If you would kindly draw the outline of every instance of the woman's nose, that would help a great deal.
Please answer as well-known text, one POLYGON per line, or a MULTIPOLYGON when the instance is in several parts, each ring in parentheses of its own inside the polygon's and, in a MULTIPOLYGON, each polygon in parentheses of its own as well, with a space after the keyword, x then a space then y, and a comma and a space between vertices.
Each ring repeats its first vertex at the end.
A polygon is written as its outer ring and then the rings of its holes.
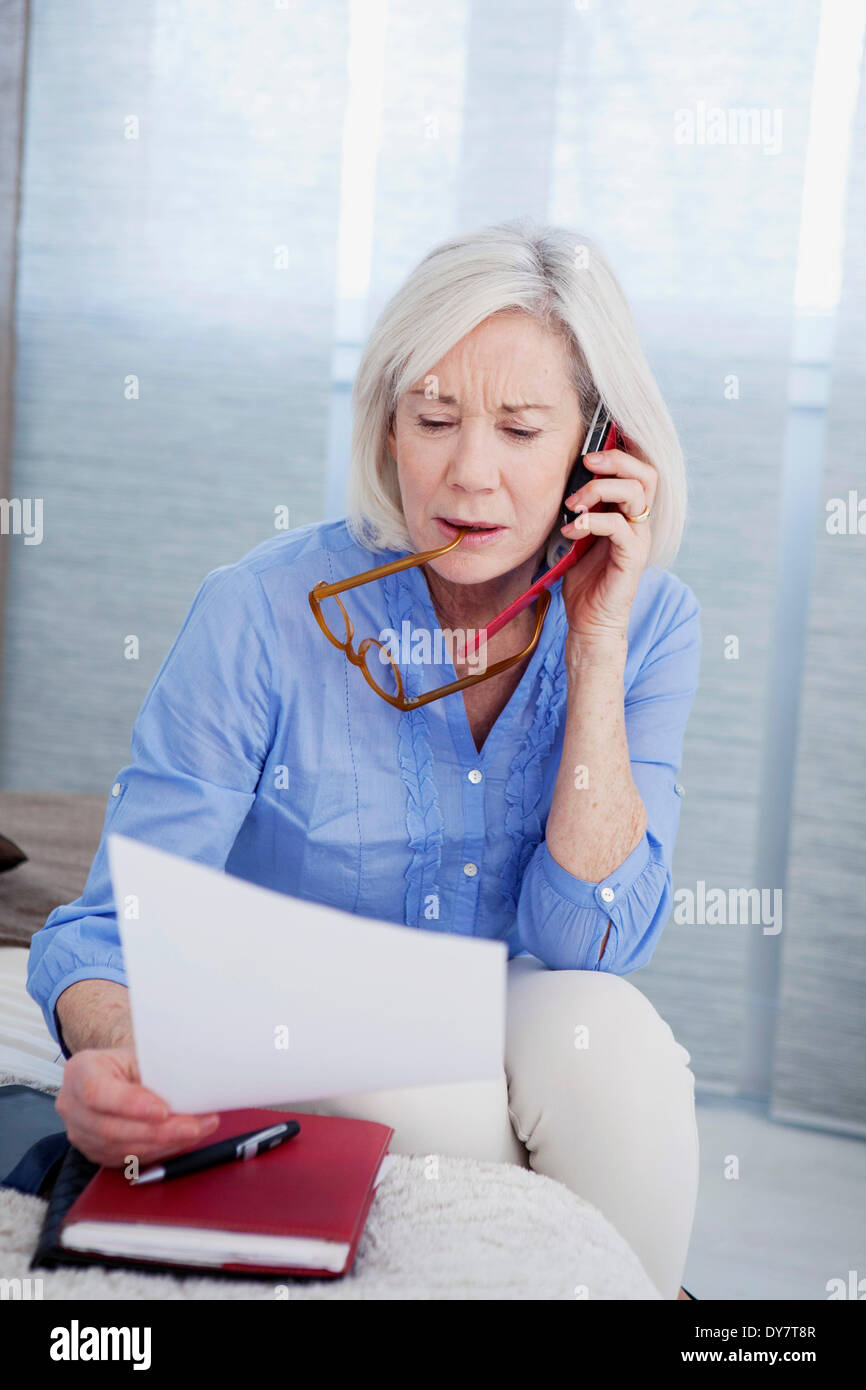
POLYGON ((465 488, 478 489, 492 489, 499 484, 499 468, 495 458, 495 434, 481 422, 464 421, 458 429, 452 433, 448 455, 447 481, 465 488))

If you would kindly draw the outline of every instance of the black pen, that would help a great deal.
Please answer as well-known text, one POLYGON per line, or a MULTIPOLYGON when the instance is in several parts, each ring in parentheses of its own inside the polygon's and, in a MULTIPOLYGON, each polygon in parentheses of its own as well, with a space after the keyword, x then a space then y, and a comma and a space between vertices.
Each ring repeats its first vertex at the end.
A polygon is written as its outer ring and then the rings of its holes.
POLYGON ((130 1181, 135 1185, 166 1180, 200 1171, 222 1163, 239 1159, 246 1160, 275 1147, 294 1137, 300 1130, 299 1122, 293 1120, 280 1123, 265 1129, 256 1130, 241 1134, 169 1159, 162 1164, 150 1168, 130 1181))

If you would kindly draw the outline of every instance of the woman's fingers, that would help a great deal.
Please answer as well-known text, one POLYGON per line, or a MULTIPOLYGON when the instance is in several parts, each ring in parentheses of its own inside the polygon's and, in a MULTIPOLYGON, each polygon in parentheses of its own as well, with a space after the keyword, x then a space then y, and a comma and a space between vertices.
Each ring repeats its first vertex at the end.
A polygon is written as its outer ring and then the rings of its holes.
MULTIPOLYGON (((627 516, 637 516, 647 507, 648 500, 642 483, 637 479, 613 477, 602 479, 596 479, 586 484, 573 496, 575 502, 590 508, 601 502, 617 504, 627 516)), ((571 506, 571 498, 566 498, 566 504, 571 506)))
POLYGON ((143 1164, 185 1151, 216 1129, 218 1122, 210 1125, 200 1125, 195 1120, 174 1118, 157 1125, 146 1125, 109 1116, 92 1116, 89 1124, 84 1117, 78 1125, 72 1125, 68 1131, 70 1141, 92 1160, 118 1167, 132 1154, 143 1164))
POLYGON ((93 1112, 126 1117, 131 1120, 157 1122, 167 1119, 171 1113, 165 1102, 141 1085, 109 1077, 91 1075, 76 1086, 73 1081, 72 1095, 84 1106, 93 1112))
POLYGON ((90 1110, 142 1120, 162 1120, 169 1116, 171 1110, 161 1098, 135 1080, 131 1080, 126 1057, 109 1049, 103 1050, 90 1049, 75 1054, 68 1060, 64 1075, 64 1084, 59 1101, 64 1094, 69 1101, 76 1101, 90 1110))
POLYGON ((92 1049, 75 1054, 67 1061, 62 1088, 55 1103, 71 1142, 93 1161, 113 1166, 121 1165, 128 1154, 134 1152, 141 1162, 182 1151, 212 1132, 218 1124, 218 1116, 197 1116, 172 1113, 162 1099, 140 1084, 134 1054, 130 1049, 92 1049))
POLYGON ((658 473, 653 465, 629 453, 619 450, 609 450, 588 454, 585 459, 586 466, 590 472, 606 476, 635 477, 643 486, 649 507, 653 506, 658 484, 658 473))
POLYGON ((131 1154, 142 1164, 182 1152, 214 1132, 218 1126, 219 1116, 211 1117, 211 1122, 187 1116, 175 1116, 157 1124, 129 1121, 117 1116, 81 1111, 71 1115, 66 1127, 69 1140, 92 1161, 109 1166, 121 1166, 131 1154))
POLYGON ((649 523, 645 522, 633 526, 620 511, 605 512, 584 512, 575 521, 560 529, 569 536, 578 538, 583 535, 607 536, 610 540, 613 553, 621 560, 630 561, 642 555, 650 538, 649 523))

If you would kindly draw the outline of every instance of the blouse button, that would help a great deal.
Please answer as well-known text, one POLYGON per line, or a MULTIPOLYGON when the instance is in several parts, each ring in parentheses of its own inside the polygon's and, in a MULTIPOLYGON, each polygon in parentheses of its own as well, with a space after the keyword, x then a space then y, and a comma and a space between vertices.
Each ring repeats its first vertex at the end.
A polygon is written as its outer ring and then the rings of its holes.
POLYGON ((121 782, 115 782, 111 789, 111 794, 113 798, 119 796, 122 789, 121 782))
POLYGON ((683 797, 685 793, 685 789, 682 783, 676 781, 674 789, 678 796, 683 797))
POLYGON ((471 877, 477 874, 478 871, 476 863, 469 862, 464 865, 463 871, 466 876, 471 877))
POLYGON ((480 783, 483 777, 482 771, 478 769, 473 769, 467 774, 470 781, 474 784, 480 783))
POLYGON ((611 902, 615 896, 614 890, 607 885, 600 890, 600 897, 606 902, 611 902))

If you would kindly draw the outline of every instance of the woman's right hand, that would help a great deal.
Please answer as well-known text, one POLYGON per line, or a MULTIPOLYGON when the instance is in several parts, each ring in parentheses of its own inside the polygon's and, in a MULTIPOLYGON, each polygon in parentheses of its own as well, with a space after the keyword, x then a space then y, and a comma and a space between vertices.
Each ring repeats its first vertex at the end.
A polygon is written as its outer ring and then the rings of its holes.
POLYGON ((92 1162, 110 1167, 123 1167, 133 1155, 141 1168, 153 1162, 184 1151, 217 1129, 218 1115, 172 1114, 163 1100, 141 1084, 135 1052, 130 1046, 76 1051, 66 1062, 62 1086, 56 1101, 56 1108, 64 1123, 69 1140, 92 1162))

